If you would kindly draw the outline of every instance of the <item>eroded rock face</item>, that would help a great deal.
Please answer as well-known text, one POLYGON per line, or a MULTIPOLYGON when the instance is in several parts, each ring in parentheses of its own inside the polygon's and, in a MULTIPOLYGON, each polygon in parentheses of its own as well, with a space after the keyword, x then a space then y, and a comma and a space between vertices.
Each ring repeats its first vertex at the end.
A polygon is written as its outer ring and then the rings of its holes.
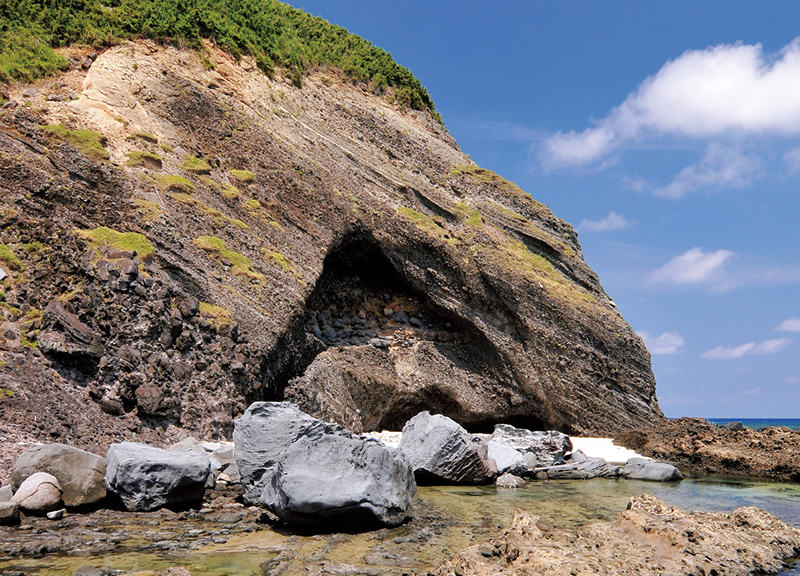
POLYGON ((471 576, 505 573, 562 576, 586 573, 607 574, 635 574, 643 576, 662 574, 717 574, 721 576, 744 576, 755 573, 776 574, 784 569, 784 562, 800 553, 800 530, 789 526, 767 512, 752 507, 738 508, 729 514, 701 512, 686 513, 644 493, 631 499, 627 508, 616 521, 591 524, 581 528, 579 538, 574 532, 557 529, 547 520, 525 511, 518 511, 509 530, 489 544, 471 546, 440 567, 435 573, 442 576, 453 573, 471 576))
POLYGON ((285 521, 317 527, 321 524, 343 525, 352 530, 377 524, 395 526, 410 518, 413 496, 416 490, 413 471, 402 452, 386 448, 376 441, 356 437, 342 427, 312 418, 287 401, 253 403, 236 423, 234 438, 236 457, 247 501, 264 506, 285 521))
POLYGON ((497 424, 494 431, 489 440, 494 443, 504 445, 521 453, 525 459, 529 468, 559 465, 565 463, 565 455, 573 449, 569 436, 555 430, 541 431, 534 431, 517 428, 506 424, 497 424))
POLYGON ((584 262, 574 229, 510 182, 473 164, 441 126, 425 113, 402 110, 385 97, 368 95, 333 71, 308 76, 299 90, 281 77, 267 78, 246 58, 238 62, 209 44, 210 71, 193 52, 141 41, 101 52, 88 70, 75 69, 55 79, 80 96, 77 100, 42 102, 6 113, 0 121, 0 238, 21 260, 5 293, 7 304, 20 311, 5 322, 0 347, 11 353, 0 387, 11 392, 2 405, 4 421, 29 422, 33 437, 87 447, 85 438, 162 440, 179 429, 207 438, 230 438, 234 420, 254 401, 290 398, 310 414, 358 429, 397 428, 422 409, 443 413, 476 432, 503 421, 527 428, 612 434, 661 420, 649 355, 584 262), (38 127, 57 124, 99 132, 103 155, 38 127), (96 241, 86 232, 102 228, 143 235, 152 253, 130 239, 96 241), (39 424, 32 406, 59 404, 57 420, 50 425, 39 424), (136 151, 160 156, 160 164, 135 165, 136 151), (190 158, 202 158, 209 168, 192 172, 190 158))

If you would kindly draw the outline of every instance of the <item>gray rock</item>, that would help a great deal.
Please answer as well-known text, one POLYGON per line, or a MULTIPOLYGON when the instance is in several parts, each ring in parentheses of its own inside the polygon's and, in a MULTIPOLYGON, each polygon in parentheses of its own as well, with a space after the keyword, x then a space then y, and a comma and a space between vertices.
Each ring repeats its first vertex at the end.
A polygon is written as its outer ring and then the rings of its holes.
POLYGON ((10 484, 0 487, 0 503, 5 502, 10 502, 14 492, 10 484))
POLYGON ((586 461, 588 458, 581 449, 579 449, 571 453, 569 460, 569 463, 574 464, 578 464, 586 461))
POLYGON ((59 300, 53 299, 45 308, 42 321, 42 329, 37 338, 38 345, 43 352, 70 356, 74 358, 96 361, 103 356, 105 352, 102 337, 80 321, 77 316, 67 311, 59 300))
POLYGON ((524 486, 527 482, 522 478, 517 476, 509 473, 505 473, 498 477, 496 481, 496 485, 501 488, 515 488, 524 486))
POLYGON ((720 426, 724 429, 735 431, 743 431, 747 428, 739 421, 733 421, 720 426))
POLYGON ((106 497, 105 476, 105 462, 104 458, 76 448, 61 444, 49 444, 32 447, 19 456, 11 477, 11 488, 16 491, 25 479, 37 472, 47 472, 57 479, 63 492, 62 497, 64 504, 71 508, 94 505, 106 497))
POLYGON ((522 453, 531 468, 558 465, 565 463, 565 455, 572 450, 572 445, 568 435, 555 431, 532 431, 518 428, 505 424, 496 424, 495 430, 490 439, 515 449, 522 453))
POLYGON ((551 479, 589 479, 601 477, 608 478, 613 478, 619 476, 620 472, 619 466, 609 463, 602 459, 598 458, 587 458, 578 463, 565 464, 541 468, 536 469, 535 473, 545 472, 547 477, 551 479))
POLYGON ((73 576, 105 576, 102 570, 94 566, 88 565, 77 568, 73 574, 73 576))
POLYGON ((396 311, 392 316, 392 320, 396 322, 405 323, 409 323, 410 317, 405 311, 401 309, 396 311))
POLYGON ((210 457, 212 468, 212 470, 223 470, 228 466, 235 463, 235 448, 233 442, 225 442, 220 444, 220 446, 213 450, 210 457))
POLYGON ((19 505, 15 502, 0 502, 0 526, 9 526, 18 524, 20 520, 19 511, 19 505))
POLYGON ((62 508, 62 509, 52 511, 47 513, 46 516, 49 520, 59 520, 63 518, 66 512, 66 509, 62 508))
POLYGON ((138 443, 124 442, 110 447, 106 456, 106 485, 108 490, 118 495, 128 511, 147 511, 170 505, 201 500, 204 494, 205 485, 210 473, 210 462, 208 456, 195 450, 168 451, 138 443))
POLYGON ((372 346, 378 348, 387 348, 391 346, 391 341, 381 338, 372 338, 367 342, 372 346))
POLYGON ((340 426, 312 418, 289 402, 256 402, 235 423, 234 435, 235 453, 246 501, 261 504, 284 520, 304 524, 316 524, 322 522, 347 523, 350 528, 362 522, 397 525, 409 518, 416 486, 412 470, 400 451, 390 450, 374 441, 357 438, 340 426))
POLYGON ((167 451, 192 450, 206 455, 206 450, 202 442, 195 438, 190 436, 166 448, 167 451))
POLYGON ((62 491, 57 479, 53 476, 44 472, 37 472, 26 478, 15 492, 11 502, 17 503, 23 512, 35 514, 43 514, 61 507, 61 497, 62 491))
POLYGON ((474 437, 452 419, 442 415, 432 415, 424 410, 415 416, 405 424, 399 448, 403 451, 414 470, 418 481, 429 483, 485 484, 493 480, 497 473, 496 463, 488 458, 488 448, 486 442, 479 438, 474 437))
POLYGON ((679 470, 674 466, 670 464, 652 461, 641 458, 631 458, 622 469, 621 474, 627 478, 652 481, 673 481, 682 480, 683 476, 679 470))
POLYGON ((508 472, 515 475, 519 475, 529 470, 527 462, 521 453, 515 449, 505 444, 491 440, 487 441, 488 457, 494 460, 496 464, 498 472, 503 473, 508 472))

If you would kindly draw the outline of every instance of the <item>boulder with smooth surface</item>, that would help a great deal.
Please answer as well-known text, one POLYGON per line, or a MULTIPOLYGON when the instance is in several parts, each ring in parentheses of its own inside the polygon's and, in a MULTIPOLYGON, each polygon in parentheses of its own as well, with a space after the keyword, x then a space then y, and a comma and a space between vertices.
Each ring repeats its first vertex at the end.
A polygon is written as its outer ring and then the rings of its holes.
POLYGON ((528 472, 529 468, 527 462, 522 454, 514 448, 502 443, 489 440, 487 443, 488 457, 494 460, 499 474, 508 473, 519 476, 528 472))
POLYGON ((199 501, 203 498, 205 486, 210 473, 210 462, 208 456, 195 450, 186 450, 168 451, 138 443, 124 442, 110 446, 106 456, 106 485, 108 490, 118 495, 128 511, 150 511, 161 507, 199 501))
POLYGON ((399 448, 403 451, 411 465, 419 482, 431 483, 484 484, 493 480, 497 474, 497 464, 488 457, 488 447, 485 441, 470 434, 454 420, 442 415, 432 415, 426 410, 416 415, 405 424, 399 448))
POLYGON ((36 472, 40 471, 49 473, 57 479, 63 492, 62 497, 65 506, 72 508, 88 506, 98 503, 106 497, 105 476, 105 459, 94 454, 62 444, 48 444, 32 447, 19 456, 11 477, 12 489, 17 490, 24 480, 36 472))
POLYGON ((261 504, 287 522, 318 526, 322 524, 346 524, 350 530, 379 524, 392 526, 400 524, 410 517, 413 496, 416 490, 413 472, 400 451, 384 447, 376 441, 356 437, 342 427, 313 418, 287 402, 258 402, 251 405, 235 425, 234 436, 235 452, 246 501, 261 504))
POLYGON ((10 526, 18 524, 20 520, 19 510, 19 506, 16 502, 4 501, 0 503, 0 526, 10 526))
POLYGON ((683 479, 682 473, 674 466, 670 464, 648 460, 643 458, 631 458, 621 470, 621 474, 627 478, 652 481, 675 481, 683 479))
POLYGON ((61 507, 62 490, 57 479, 50 474, 43 472, 37 472, 24 480, 14 494, 11 501, 18 504, 23 512, 31 514, 43 514, 61 507))

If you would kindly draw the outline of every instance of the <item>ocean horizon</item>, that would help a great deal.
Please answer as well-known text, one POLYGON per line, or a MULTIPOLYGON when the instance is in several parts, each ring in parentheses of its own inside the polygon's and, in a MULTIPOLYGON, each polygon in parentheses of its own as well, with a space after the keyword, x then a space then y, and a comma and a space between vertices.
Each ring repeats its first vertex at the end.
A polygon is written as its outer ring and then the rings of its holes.
POLYGON ((768 427, 787 427, 793 430, 800 430, 800 418, 706 418, 710 422, 719 425, 724 425, 731 422, 741 422, 747 428, 756 430, 768 427))

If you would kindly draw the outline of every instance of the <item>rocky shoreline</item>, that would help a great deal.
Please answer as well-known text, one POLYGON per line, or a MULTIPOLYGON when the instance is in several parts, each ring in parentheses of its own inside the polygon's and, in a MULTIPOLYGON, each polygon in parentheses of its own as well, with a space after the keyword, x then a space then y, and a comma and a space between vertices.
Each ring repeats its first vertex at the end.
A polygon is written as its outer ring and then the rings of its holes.
MULTIPOLYGON (((371 530, 387 539, 393 526, 402 526, 410 541, 426 542, 440 520, 428 507, 417 511, 416 483, 470 485, 496 483, 499 490, 555 479, 624 478, 667 481, 682 477, 673 465, 634 458, 622 466, 575 451, 568 437, 555 431, 535 432, 499 424, 493 434, 470 434, 449 418, 422 412, 410 420, 401 432, 362 436, 304 414, 290 403, 257 402, 237 421, 234 442, 205 443, 189 438, 164 450, 134 443, 113 444, 104 458, 59 444, 36 446, 19 456, 9 485, 0 491, 0 557, 15 559, 116 554, 136 550, 178 555, 226 543, 230 538, 263 532, 273 544, 264 549, 265 574, 284 574, 283 565, 296 564, 304 553, 284 541, 293 534, 331 534, 371 530)), ((649 568, 634 573, 669 573, 677 565, 689 575, 720 562, 717 574, 748 574, 755 565, 772 574, 800 552, 800 531, 757 509, 736 510, 730 516, 686 514, 645 494, 633 500, 617 522, 588 526, 576 532, 557 531, 550 521, 520 512, 511 529, 489 544, 475 545, 457 554, 438 570, 437 574, 489 574, 499 566, 511 566, 517 573, 578 574, 585 565, 603 573, 617 573, 635 547, 630 542, 647 541, 654 554, 641 561, 649 568), (562 563, 579 572, 556 570, 544 560, 562 563), (762 533, 770 532, 778 536, 767 542, 762 533), (741 551, 734 560, 731 550, 741 551)), ((319 574, 363 574, 362 570, 327 566, 322 562, 319 574)), ((376 559, 377 564, 393 563, 393 558, 376 559)))

